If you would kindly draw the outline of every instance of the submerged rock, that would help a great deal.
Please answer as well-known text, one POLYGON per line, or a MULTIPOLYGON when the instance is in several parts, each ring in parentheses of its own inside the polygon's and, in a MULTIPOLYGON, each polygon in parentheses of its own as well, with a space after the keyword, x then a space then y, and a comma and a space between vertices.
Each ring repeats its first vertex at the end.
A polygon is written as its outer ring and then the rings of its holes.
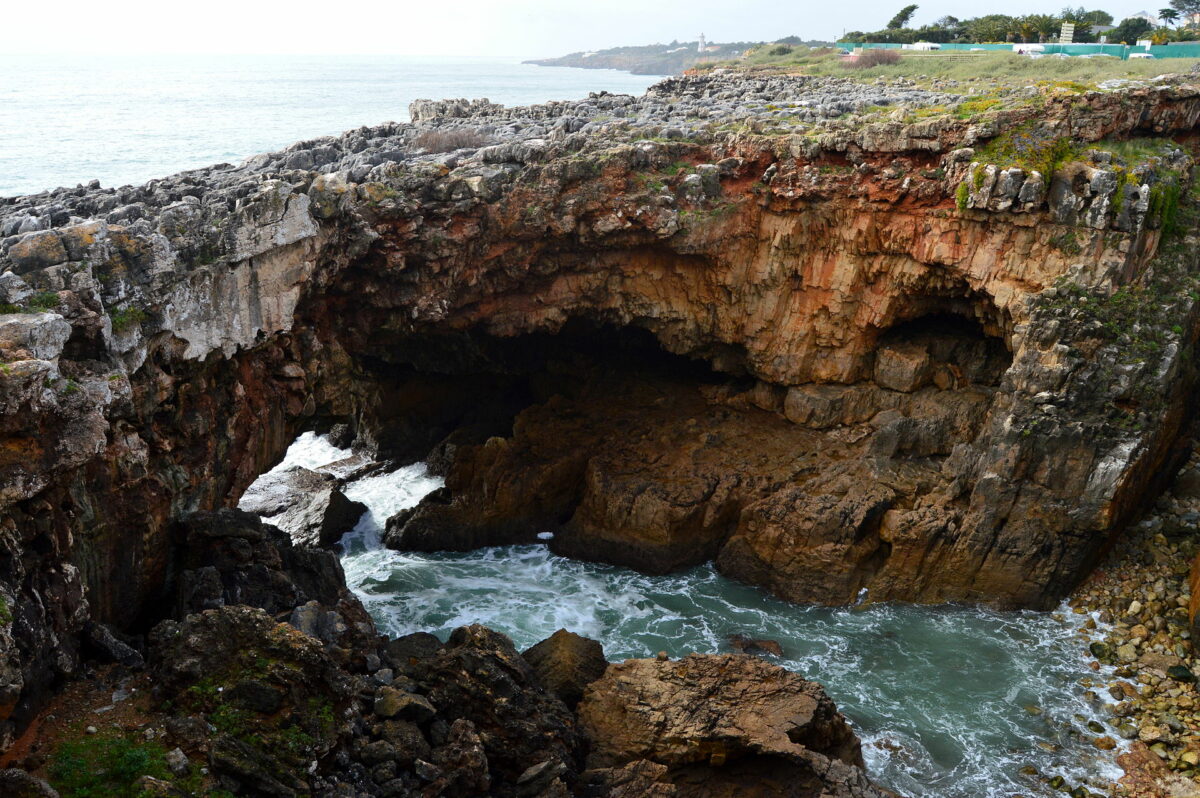
POLYGON ((764 639, 755 639, 743 634, 734 634, 729 636, 730 644, 740 651, 753 654, 767 653, 779 657, 783 656, 782 646, 777 641, 764 639))

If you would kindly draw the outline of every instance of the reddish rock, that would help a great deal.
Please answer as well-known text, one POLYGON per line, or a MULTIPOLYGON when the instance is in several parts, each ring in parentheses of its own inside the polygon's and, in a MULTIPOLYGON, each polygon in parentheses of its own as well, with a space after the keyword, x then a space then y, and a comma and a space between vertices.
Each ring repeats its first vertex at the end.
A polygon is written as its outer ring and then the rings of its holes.
POLYGON ((753 794, 879 796, 890 794, 872 786, 864 773, 859 741, 819 685, 756 658, 733 655, 706 656, 692 655, 677 661, 631 660, 610 666, 604 677, 590 685, 578 710, 580 727, 590 742, 588 765, 593 770, 618 769, 647 760, 667 769, 640 780, 647 783, 668 782, 683 795, 728 796, 753 794))

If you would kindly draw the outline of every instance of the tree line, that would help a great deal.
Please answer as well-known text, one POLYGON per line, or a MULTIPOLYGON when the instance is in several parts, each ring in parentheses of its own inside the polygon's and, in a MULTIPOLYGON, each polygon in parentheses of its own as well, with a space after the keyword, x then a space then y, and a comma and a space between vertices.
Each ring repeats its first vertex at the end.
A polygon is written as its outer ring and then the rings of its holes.
POLYGON ((1114 17, 1105 11, 1066 7, 1057 14, 1031 14, 1020 16, 992 14, 966 19, 947 15, 920 27, 909 27, 919 6, 914 4, 903 7, 882 30, 871 32, 853 31, 842 37, 845 42, 913 43, 918 41, 944 43, 974 43, 997 42, 1032 43, 1057 41, 1062 25, 1069 22, 1075 25, 1074 43, 1097 43, 1103 35, 1108 42, 1133 44, 1139 40, 1148 39, 1159 45, 1175 41, 1200 41, 1200 0, 1171 0, 1169 7, 1156 12, 1161 24, 1157 26, 1142 17, 1127 18, 1108 31, 1095 31, 1094 27, 1114 26, 1114 17))

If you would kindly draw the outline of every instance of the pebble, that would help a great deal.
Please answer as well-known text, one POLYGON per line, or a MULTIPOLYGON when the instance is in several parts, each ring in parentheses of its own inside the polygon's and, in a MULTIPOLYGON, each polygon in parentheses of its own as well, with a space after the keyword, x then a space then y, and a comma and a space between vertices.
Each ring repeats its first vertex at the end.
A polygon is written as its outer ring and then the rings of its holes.
MULTIPOLYGON (((1114 751, 1119 747, 1114 737, 1144 742, 1176 774, 1200 786, 1200 697, 1197 693, 1196 676, 1200 663, 1191 647, 1188 614, 1190 565, 1200 546, 1195 527, 1200 520, 1200 496, 1185 498, 1167 492, 1139 523, 1130 526, 1107 560, 1070 599, 1073 610, 1089 612, 1091 624, 1085 623, 1081 635, 1096 667, 1109 675, 1101 682, 1113 733, 1103 734, 1105 727, 1094 720, 1085 725, 1097 750, 1114 751)), ((1200 480, 1200 454, 1194 455, 1178 479, 1200 480)))

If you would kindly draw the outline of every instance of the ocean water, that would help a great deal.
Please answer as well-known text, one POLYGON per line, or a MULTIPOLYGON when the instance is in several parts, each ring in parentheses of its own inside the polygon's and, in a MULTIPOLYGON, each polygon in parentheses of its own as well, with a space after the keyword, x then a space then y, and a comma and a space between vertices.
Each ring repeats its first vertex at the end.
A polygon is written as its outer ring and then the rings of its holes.
MULTIPOLYGON (((386 519, 442 484, 419 464, 350 483, 346 494, 370 508, 346 538, 343 562, 347 579, 384 632, 393 636, 423 629, 444 637, 459 624, 482 623, 508 634, 522 650, 563 627, 601 641, 609 659, 731 651, 727 636, 737 633, 779 641, 785 654, 778 663, 822 683, 862 737, 868 769, 876 782, 911 797, 986 798, 1061 794, 1019 771, 1027 766, 1099 790, 1120 775, 1113 753, 1099 752, 1091 745, 1086 723, 1106 720, 1100 707, 1086 700, 1084 680, 1112 678, 1108 668, 1098 674, 1088 669, 1084 642, 1076 630, 1085 618, 1070 613, 998 612, 957 606, 925 607, 888 604, 843 608, 803 607, 776 600, 760 590, 725 579, 709 565, 666 576, 646 576, 626 569, 556 557, 543 545, 500 547, 465 553, 421 554, 395 552, 379 547, 379 534, 386 519)), ((308 433, 296 441, 283 464, 318 468, 348 454, 308 433)))
POLYGON ((356 127, 406 120, 408 103, 417 98, 486 98, 509 106, 585 97, 589 91, 640 93, 657 79, 614 71, 540 67, 520 64, 518 59, 419 58, 394 56, 22 56, 0 54, 0 196, 19 195, 99 179, 104 186, 136 184, 184 170, 221 162, 236 163, 258 153, 281 149, 299 140, 337 134, 356 127))

